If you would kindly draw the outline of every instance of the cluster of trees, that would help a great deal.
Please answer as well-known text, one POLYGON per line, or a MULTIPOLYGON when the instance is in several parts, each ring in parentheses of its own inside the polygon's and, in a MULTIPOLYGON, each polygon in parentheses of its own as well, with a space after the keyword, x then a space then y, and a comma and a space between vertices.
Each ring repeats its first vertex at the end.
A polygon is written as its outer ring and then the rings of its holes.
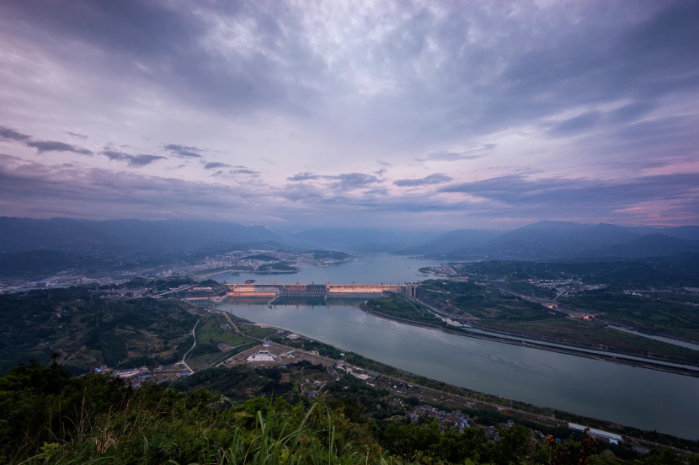
POLYGON ((503 293, 493 287, 480 285, 470 282, 460 282, 436 280, 426 280, 418 290, 420 298, 430 302, 440 302, 447 303, 479 318, 486 319, 528 321, 556 318, 564 318, 565 314, 557 312, 552 312, 541 304, 503 293))
POLYGON ((444 326, 449 326, 431 312, 426 309, 421 305, 410 302, 403 298, 393 295, 388 297, 377 299, 373 299, 365 303, 366 308, 374 312, 397 318, 407 319, 421 323, 444 326))
POLYGON ((665 258, 661 257, 622 261, 604 261, 577 263, 571 262, 500 261, 496 260, 463 264, 460 271, 466 275, 472 275, 492 279, 506 278, 510 280, 582 278, 588 284, 605 284, 609 286, 622 288, 637 287, 678 287, 699 285, 699 254, 694 253, 665 258))
MULTIPOLYGON (((34 359, 46 363, 53 349, 72 355, 83 350, 82 360, 88 360, 93 364, 103 362, 112 367, 132 365, 133 361, 126 356, 129 352, 143 364, 155 366, 172 362, 193 344, 182 343, 183 336, 190 332, 197 318, 188 312, 185 303, 160 299, 103 300, 95 287, 74 287, 65 289, 37 290, 0 296, 0 374, 5 373, 14 365, 34 359), (142 347, 130 348, 127 343, 133 342, 135 335, 143 341, 142 347), (173 345, 178 345, 173 352, 173 345)), ((75 364, 74 373, 86 368, 75 364)))

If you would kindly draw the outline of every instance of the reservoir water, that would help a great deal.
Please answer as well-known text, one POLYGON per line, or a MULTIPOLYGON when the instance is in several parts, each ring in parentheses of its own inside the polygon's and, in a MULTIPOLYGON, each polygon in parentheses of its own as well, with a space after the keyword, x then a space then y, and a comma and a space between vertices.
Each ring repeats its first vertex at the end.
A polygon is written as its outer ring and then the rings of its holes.
MULTIPOLYGON (((474 390, 650 430, 655 430, 690 439, 699 439, 699 378, 684 376, 463 336, 398 323, 370 315, 351 305, 307 306, 277 306, 273 308, 260 305, 222 303, 219 308, 249 320, 281 327, 407 371, 474 390)), ((357 262, 331 267, 309 267, 294 275, 280 276, 240 275, 218 275, 215 280, 231 282, 242 282, 247 279, 255 279, 259 282, 297 282, 369 283, 414 281, 426 278, 418 274, 418 268, 432 264, 413 259, 383 255, 360 257, 357 262)))
POLYGON ((333 284, 349 284, 353 282, 365 284, 397 284, 427 279, 429 276, 418 271, 420 267, 437 266, 442 262, 422 260, 401 256, 386 254, 373 254, 360 257, 355 261, 322 267, 316 266, 301 266, 298 273, 263 274, 245 273, 224 273, 217 275, 212 278, 220 282, 235 283, 243 283, 247 280, 254 280, 260 284, 269 284, 276 281, 280 284, 292 284, 298 281, 302 284, 323 284, 329 282, 333 284))

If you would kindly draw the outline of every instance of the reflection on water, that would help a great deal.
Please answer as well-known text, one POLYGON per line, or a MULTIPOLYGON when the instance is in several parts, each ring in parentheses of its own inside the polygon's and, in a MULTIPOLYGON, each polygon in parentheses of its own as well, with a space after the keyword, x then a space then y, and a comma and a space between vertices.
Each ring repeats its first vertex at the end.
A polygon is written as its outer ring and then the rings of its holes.
POLYGON ((414 373, 475 390, 642 428, 664 432, 691 439, 699 439, 699 396, 699 379, 534 349, 444 333, 439 331, 397 323, 368 314, 351 305, 309 306, 274 306, 224 303, 218 307, 249 320, 281 327, 414 373))

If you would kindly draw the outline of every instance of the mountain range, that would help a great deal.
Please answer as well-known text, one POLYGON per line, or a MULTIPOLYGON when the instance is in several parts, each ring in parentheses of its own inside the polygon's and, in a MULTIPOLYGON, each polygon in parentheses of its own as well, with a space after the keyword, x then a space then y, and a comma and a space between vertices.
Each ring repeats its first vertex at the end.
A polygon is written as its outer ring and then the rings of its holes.
MULTIPOLYGON (((60 218, 46 220, 0 217, 0 251, 8 261, 9 255, 37 251, 57 251, 96 257, 156 261, 180 256, 213 255, 245 246, 279 250, 293 248, 337 250, 362 253, 387 252, 408 255, 419 255, 443 259, 484 260, 502 259, 513 260, 558 260, 635 259, 699 252, 699 226, 684 226, 675 228, 627 227, 609 224, 579 224, 570 222, 544 221, 507 231, 476 229, 460 229, 444 233, 406 230, 384 230, 365 228, 322 228, 298 232, 272 231, 262 226, 247 226, 237 223, 190 220, 170 220, 160 221, 126 220, 97 221, 60 218)), ((14 255, 14 261, 24 255, 14 255)))
POLYGON ((585 259, 606 259, 610 258, 631 259, 659 256, 670 256, 686 253, 699 252, 699 227, 691 226, 672 228, 630 228, 609 224, 580 224, 568 222, 543 221, 505 232, 478 230, 463 230, 451 231, 431 241, 400 251, 406 254, 433 256, 444 258, 481 260, 486 259, 531 260, 585 259))
POLYGON ((123 220, 97 221, 60 218, 44 220, 21 218, 0 217, 0 252, 20 252, 34 250, 49 250, 96 253, 126 252, 139 251, 149 253, 165 253, 175 251, 195 251, 202 248, 208 248, 217 243, 230 243, 272 241, 280 241, 280 237, 263 226, 245 226, 237 223, 189 220, 167 220, 163 221, 123 220))

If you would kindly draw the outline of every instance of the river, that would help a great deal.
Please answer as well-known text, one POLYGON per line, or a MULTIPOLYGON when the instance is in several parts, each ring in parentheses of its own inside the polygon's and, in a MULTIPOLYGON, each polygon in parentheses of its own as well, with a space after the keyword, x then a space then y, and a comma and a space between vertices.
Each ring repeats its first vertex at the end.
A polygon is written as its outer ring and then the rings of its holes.
MULTIPOLYGON (((645 429, 653 430, 691 439, 699 439, 699 378, 690 377, 480 339, 444 333, 439 331, 398 323, 370 315, 351 305, 307 306, 275 306, 223 303, 218 307, 249 320, 281 327, 398 368, 470 389, 645 429)), ((384 255, 362 257, 356 262, 330 267, 304 267, 300 273, 293 275, 293 282, 373 283, 414 281, 425 278, 417 273, 418 268, 435 264, 414 259, 384 255)), ((259 282, 291 282, 288 276, 233 275, 225 274, 214 278, 220 281, 243 282, 247 279, 255 279, 259 282)))

